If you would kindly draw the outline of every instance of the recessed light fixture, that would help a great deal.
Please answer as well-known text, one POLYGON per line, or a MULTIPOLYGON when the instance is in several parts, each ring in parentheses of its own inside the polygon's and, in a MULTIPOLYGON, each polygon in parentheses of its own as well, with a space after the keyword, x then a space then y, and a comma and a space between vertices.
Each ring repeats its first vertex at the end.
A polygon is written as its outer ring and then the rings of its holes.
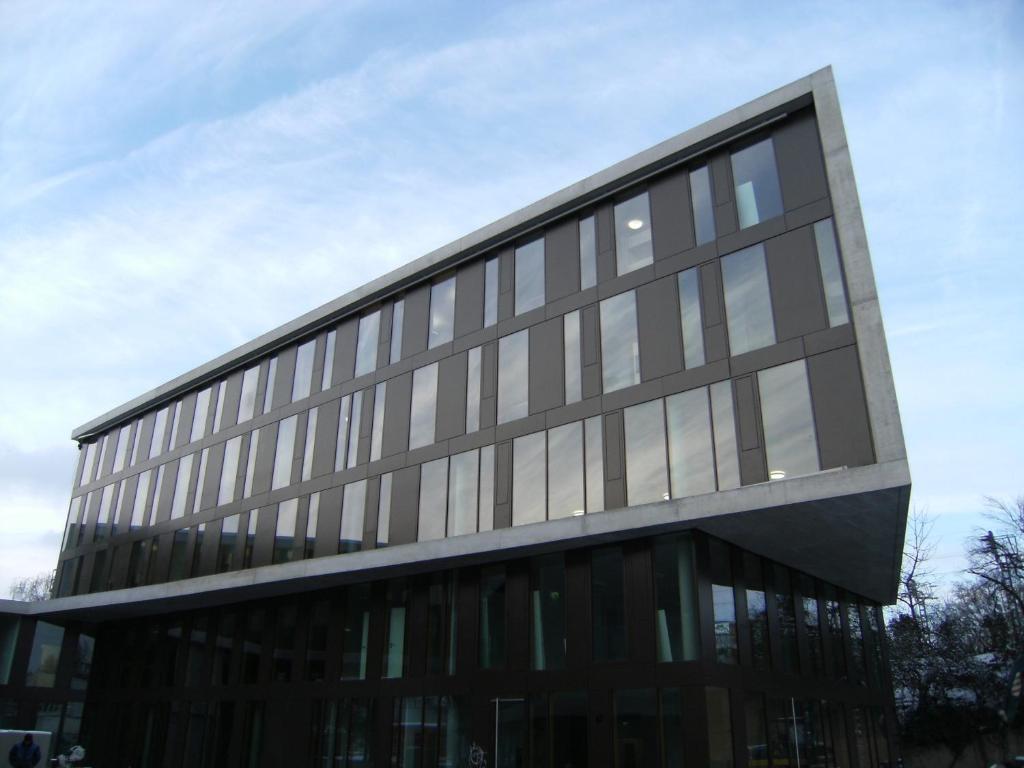
POLYGON ((769 472, 769 480, 778 480, 786 478, 786 472, 783 470, 773 470, 769 472))
POLYGON ((669 493, 664 493, 663 495, 663 499, 666 501, 670 500, 670 496, 669 493))
POLYGON ((627 227, 632 230, 639 230, 644 226, 644 222, 641 219, 635 218, 627 221, 627 227))
POLYGON ((572 513, 573 516, 583 516, 584 514, 584 510, 574 510, 572 513))

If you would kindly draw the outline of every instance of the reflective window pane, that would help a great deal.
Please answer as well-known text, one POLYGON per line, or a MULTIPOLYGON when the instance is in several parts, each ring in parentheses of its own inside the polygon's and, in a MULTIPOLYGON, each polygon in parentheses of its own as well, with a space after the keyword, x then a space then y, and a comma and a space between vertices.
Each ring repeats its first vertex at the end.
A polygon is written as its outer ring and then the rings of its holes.
POLYGON ((169 412, 169 407, 164 407, 157 412, 154 424, 149 453, 149 458, 153 458, 159 455, 163 451, 166 435, 166 431, 169 412))
POLYGON ((375 370, 377 357, 380 320, 380 311, 378 310, 359 319, 355 369, 354 375, 357 377, 375 370))
POLYGON ((176 476, 174 492, 170 517, 174 520, 184 516, 186 508, 186 503, 190 484, 193 461, 195 454, 190 454, 181 458, 176 476))
POLYGON ((715 473, 710 416, 707 389, 703 387, 670 396, 665 400, 668 429, 670 483, 672 496, 676 498, 715 491, 715 473))
POLYGON ((515 526, 546 520, 545 507, 546 488, 545 465, 545 432, 540 432, 517 438, 513 441, 513 478, 512 523, 515 526))
POLYGON ((209 387, 198 393, 197 398, 190 435, 189 442, 193 442, 200 439, 205 436, 210 402, 213 388, 209 387))
POLYGON ((780 655, 783 669, 789 672, 797 672, 799 668, 799 656, 797 640, 797 629, 794 599, 789 569, 776 563, 773 569, 775 594, 775 604, 781 644, 781 651, 780 655))
POLYGON ((428 348, 432 348, 451 341, 453 337, 454 327, 454 310, 456 281, 454 276, 431 286, 430 311, 430 328, 428 340, 428 348))
POLYGON ((341 679, 365 679, 366 672, 371 600, 370 583, 365 583, 348 587, 345 591, 345 606, 342 648, 342 660, 341 679))
POLYGON ((583 422, 579 421, 548 430, 548 519, 583 515, 585 511, 585 500, 583 422))
POLYGON ((494 445, 490 445, 480 448, 480 478, 479 482, 480 494, 478 519, 479 523, 478 527, 480 531, 489 531, 493 529, 494 485, 494 445))
MULTIPOLYGON (((129 435, 131 426, 130 424, 121 428, 117 435, 117 441, 114 461, 112 471, 116 473, 124 470, 127 454, 129 435)), ((201 398, 197 398, 196 414, 201 404, 201 398)), ((209 393, 207 389, 207 401, 209 393)))
POLYGON ((242 381, 242 385, 237 422, 241 423, 252 418, 255 412, 255 407, 260 366, 256 365, 246 370, 243 374, 242 381))
POLYGON ((381 459, 383 431, 385 412, 387 382, 381 382, 374 387, 374 397, 371 436, 370 461, 376 461, 381 459))
POLYGON ((294 415, 280 421, 278 431, 271 489, 275 490, 283 487, 291 483, 291 479, 298 417, 294 415))
POLYGON ((842 325, 849 322, 846 297, 835 234, 833 227, 833 220, 829 218, 815 223, 814 232, 819 263, 825 295, 830 327, 842 325))
POLYGON ((296 546, 296 531, 298 507, 298 499, 291 499, 281 502, 278 506, 272 562, 277 563, 289 562, 298 559, 299 551, 296 546))
POLYGON ((258 428, 251 433, 250 437, 244 484, 243 491, 243 498, 249 498, 252 494, 255 475, 256 460, 258 452, 261 430, 258 428))
POLYGON ((317 427, 319 408, 315 407, 308 412, 304 443, 301 476, 302 482, 312 479, 312 473, 315 445, 315 437, 317 427))
POLYGON ((501 424, 517 419, 526 417, 528 412, 529 358, 529 330, 525 330, 499 339, 497 423, 501 424))
POLYGON ((438 364, 434 363, 415 370, 413 374, 410 422, 410 431, 409 446, 410 450, 432 444, 435 438, 438 364))
POLYGON ((64 627, 37 620, 28 663, 25 674, 25 685, 32 687, 54 687, 56 680, 64 637, 64 627))
POLYGON ((731 355, 737 355, 767 346, 775 343, 774 321, 763 245, 759 244, 723 257, 721 261, 730 349, 731 355))
POLYGON ((236 514, 223 519, 220 538, 218 543, 217 564, 217 573, 230 571, 237 567, 235 560, 236 556, 240 516, 236 514))
POLYGON ((392 473, 389 472, 382 475, 380 479, 380 485, 378 507, 377 540, 377 546, 386 546, 389 542, 390 516, 392 484, 392 473))
POLYGON ((744 573, 746 581, 746 604, 753 664, 757 668, 763 670, 770 666, 769 639, 769 629, 766 597, 761 559, 750 553, 744 553, 744 573))
POLYGON ((530 598, 531 656, 532 668, 536 670, 561 669, 565 667, 566 647, 566 613, 565 596, 566 592, 564 559, 561 553, 533 559, 531 563, 531 594, 530 598))
POLYGON ((687 369, 704 365, 705 358, 700 297, 699 278, 697 268, 693 268, 678 274, 678 287, 684 354, 684 364, 687 369))
POLYGON ((455 536, 477 532, 477 520, 479 453, 476 449, 450 457, 447 536, 455 536))
POLYGON ((735 195, 740 230, 782 214, 783 210, 773 147, 771 139, 766 139, 758 143, 732 154, 731 158, 735 190, 735 195))
POLYGON ((733 768, 733 754, 731 720, 730 697, 729 689, 716 687, 705 687, 708 730, 708 742, 709 768, 733 768))
POLYGON ((314 358, 316 343, 314 339, 298 346, 296 356, 295 371, 291 398, 292 402, 308 397, 311 393, 314 358))
POLYGON ((670 499, 666 466, 665 426, 661 399, 624 409, 624 418, 626 450, 626 475, 628 504, 634 505, 670 499))
POLYGON ((325 391, 331 388, 332 384, 336 339, 336 330, 330 330, 326 336, 324 362, 321 380, 321 391, 325 391))
POLYGON ((813 473, 820 469, 809 388, 805 360, 798 361, 757 372, 769 478, 773 480, 813 473))
POLYGON ((601 301, 600 306, 601 344, 602 360, 602 376, 604 392, 608 393, 622 388, 640 383, 639 349, 638 345, 635 294, 633 290, 601 301))
POLYGON ((604 482, 603 459, 602 416, 596 416, 585 420, 586 462, 586 509, 587 513, 604 510, 604 482))
POLYGON ((347 432, 348 438, 345 452, 347 459, 346 468, 354 468, 358 462, 358 446, 362 411, 363 395, 363 389, 352 394, 351 399, 351 413, 345 414, 345 399, 342 400, 342 412, 348 419, 347 432))
POLYGON ((404 299, 398 299, 393 306, 393 311, 391 335, 389 360, 392 364, 398 362, 401 358, 404 320, 404 299))
POLYGON ((596 285, 597 272, 596 267, 596 253, 597 249, 596 238, 596 221, 593 215, 579 221, 580 265, 580 275, 581 291, 596 285))
POLYGON ((734 593, 732 585, 713 584, 712 588, 715 630, 715 642, 716 660, 720 663, 736 663, 737 657, 736 621, 734 593))
POLYGON ((303 544, 303 558, 307 559, 313 557, 315 553, 315 549, 316 535, 318 526, 320 493, 312 493, 309 498, 305 537, 303 544))
POLYGON ((544 240, 542 238, 515 249, 515 314, 518 315, 543 305, 545 298, 545 265, 544 240))
POLYGON ((365 509, 366 479, 345 485, 344 490, 339 541, 339 553, 358 551, 361 547, 363 535, 365 509))
POLYGON ((272 409, 274 398, 276 384, 277 362, 277 357, 273 356, 268 365, 268 369, 267 384, 264 396, 263 407, 263 413, 268 413, 272 409))
POLYGON ((565 404, 579 401, 581 397, 581 350, 580 319, 579 310, 566 314, 563 319, 565 404))
POLYGON ((481 377, 482 371, 481 363, 482 355, 480 346, 468 349, 467 374, 467 395, 466 418, 466 434, 479 430, 480 424, 481 377))
POLYGON ((614 206, 617 274, 622 275, 653 263, 652 230, 648 196, 646 192, 614 206))
POLYGON ((483 326, 488 327, 497 323, 498 299, 499 277, 499 260, 495 258, 490 258, 485 263, 484 308, 483 326))
POLYGON ((722 381, 711 385, 710 390, 714 431, 716 466, 719 491, 739 487, 740 481, 731 381, 722 381))
POLYGON ((444 538, 446 529, 447 490, 448 482, 448 458, 442 458, 421 465, 420 491, 417 541, 423 541, 444 538))
POLYGON ((691 201, 694 224, 696 244, 700 245, 715 240, 715 228, 709 168, 705 166, 694 171, 689 174, 691 194, 691 201))
MULTIPOLYGON (((214 422, 213 427, 213 433, 219 432, 221 428, 222 422, 225 399, 226 387, 226 381, 220 381, 217 387, 217 393, 214 422)), ((133 451, 132 465, 135 463, 135 456, 133 451)), ((137 437, 141 430, 137 430, 137 437)))
POLYGON ((660 536, 655 543, 655 614, 658 662, 692 661, 700 657, 699 615, 697 604, 697 582, 695 556, 691 536, 685 535, 660 536))
POLYGON ((217 500, 217 505, 225 504, 234 500, 242 436, 237 436, 226 441, 224 457, 217 500))

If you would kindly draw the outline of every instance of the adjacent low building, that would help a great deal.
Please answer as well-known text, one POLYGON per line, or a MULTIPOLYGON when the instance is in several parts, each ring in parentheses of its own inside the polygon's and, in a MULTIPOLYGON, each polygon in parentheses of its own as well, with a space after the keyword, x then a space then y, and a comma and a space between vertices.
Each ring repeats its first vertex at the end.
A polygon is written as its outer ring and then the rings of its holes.
POLYGON ((894 600, 911 483, 875 287, 834 81, 827 68, 659 144, 375 280, 73 430, 81 448, 53 601, 5 609, 0 714, 9 727, 49 727, 85 744, 97 764, 190 766, 463 766, 505 767, 742 765, 878 766, 896 760, 881 607, 894 600))

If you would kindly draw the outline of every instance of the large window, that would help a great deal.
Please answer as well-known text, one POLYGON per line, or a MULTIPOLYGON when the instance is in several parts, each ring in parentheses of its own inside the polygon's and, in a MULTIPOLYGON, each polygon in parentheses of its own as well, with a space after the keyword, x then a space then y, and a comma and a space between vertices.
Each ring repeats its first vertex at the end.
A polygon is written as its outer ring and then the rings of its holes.
POLYGON ((602 351, 602 376, 604 392, 608 393, 622 388, 640 383, 640 368, 635 295, 633 290, 601 301, 600 306, 601 345, 602 351))
POLYGON ((243 374, 240 399, 237 419, 237 423, 241 423, 252 418, 255 412, 255 408, 260 367, 258 364, 246 370, 243 374))
POLYGON ((660 399, 627 408, 624 412, 624 419, 626 442, 626 476, 628 504, 634 505, 670 499, 666 466, 665 429, 662 401, 660 399))
POLYGON ((404 299, 398 299, 393 305, 392 323, 390 345, 389 362, 393 364, 401 360, 403 334, 404 314, 404 299))
POLYGON ((438 367, 437 362, 415 370, 413 374, 410 425, 409 450, 432 444, 435 439, 438 367))
POLYGON ((545 432, 539 432, 517 438, 513 442, 513 474, 512 525, 516 526, 545 520, 546 474, 545 459, 545 432))
POLYGON ((660 536, 655 541, 655 607, 657 650, 657 657, 660 662, 696 661, 700 654, 699 614, 697 603, 697 582, 695 556, 692 539, 688 534, 672 536, 660 536))
POLYGON ((744 553, 744 572, 746 584, 746 604, 753 665, 760 670, 768 669, 770 664, 769 641, 769 628, 762 562, 759 557, 750 553, 744 553))
POLYGON ((149 453, 149 458, 153 458, 162 453, 165 442, 169 407, 164 407, 157 412, 154 424, 149 453))
POLYGON ((242 437, 241 435, 230 439, 226 443, 217 500, 217 506, 234 501, 242 437))
MULTIPOLYGON (((212 391, 212 387, 208 387, 198 393, 193 418, 193 423, 190 432, 189 442, 193 442, 200 439, 205 436, 212 391)), ((119 442, 118 450, 120 455, 121 446, 119 442)), ((120 467, 123 468, 123 460, 120 467)))
POLYGON ((832 218, 814 223, 814 232, 820 269, 822 277, 830 328, 849 323, 846 298, 832 218))
POLYGON ((387 382, 379 382, 374 389, 374 397, 371 433, 370 461, 375 461, 381 458, 387 386, 387 382))
POLYGON ((529 330, 525 330, 499 339, 497 422, 500 424, 527 416, 529 412, 528 407, 529 379, 529 330))
POLYGON ((623 569, 624 561, 622 549, 619 545, 591 550, 591 585, 593 648, 593 658, 595 662, 619 660, 626 658, 625 592, 623 569))
POLYGON ((444 538, 446 534, 446 518, 448 483, 448 457, 422 464, 420 468, 420 488, 417 541, 423 541, 444 538))
POLYGON ((324 361, 321 377, 321 391, 326 391, 332 387, 333 371, 337 331, 333 329, 326 334, 324 361))
POLYGON ((297 347, 295 370, 291 398, 293 402, 307 397, 311 394, 314 360, 314 354, 317 342, 313 339, 297 347))
POLYGON ((653 263, 652 230, 648 194, 645 192, 615 205, 614 210, 617 274, 622 275, 653 263))
POLYGON ((773 145, 771 139, 767 139, 732 154, 731 158, 735 189, 736 202, 740 229, 745 228, 782 214, 783 208, 776 167, 773 145))
POLYGON ((721 259, 730 349, 733 356, 774 344, 776 340, 771 300, 763 245, 759 244, 726 256, 721 259))
POLYGON ((482 348, 478 346, 468 350, 467 361, 467 393, 466 416, 466 434, 480 430, 480 410, 482 375, 482 348))
POLYGON ((54 687, 59 665, 65 628, 42 621, 37 620, 26 673, 25 682, 26 686, 35 687, 54 687))
POLYGON ((370 314, 364 316, 359 320, 355 368, 355 376, 360 376, 375 370, 377 357, 380 320, 380 309, 370 314))
POLYGON ((715 468, 710 410, 707 389, 703 387, 667 397, 665 402, 668 430, 669 464, 671 493, 674 498, 716 491, 715 468))
POLYGON ((564 364, 564 395, 566 404, 577 402, 582 399, 581 348, 580 315, 578 310, 566 314, 563 318, 564 364))
POLYGON ((594 286, 597 281, 596 256, 597 252, 596 229, 595 216, 589 216, 579 221, 580 272, 581 291, 594 286))
POLYGON ((583 515, 585 510, 584 447, 583 422, 579 421, 548 430, 548 519, 583 515))
MULTIPOLYGON (((180 459, 176 477, 170 517, 176 519, 183 517, 185 513, 193 463, 195 454, 188 454, 180 459)), ((106 494, 104 494, 103 502, 106 502, 106 494)))
POLYGON ((479 450, 473 450, 451 456, 449 462, 449 479, 447 536, 456 536, 476 532, 479 485, 479 450))
POLYGON ((807 379, 806 364, 803 359, 761 371, 757 375, 759 388, 769 479, 774 480, 817 472, 820 468, 810 395, 807 379))
POLYGON ((532 668, 536 670, 561 669, 565 667, 566 653, 566 639, 565 568, 563 555, 559 553, 533 559, 531 563, 531 603, 530 608, 531 624, 531 654, 532 668))
POLYGON ((296 437, 298 415, 293 415, 279 422, 271 489, 274 490, 282 488, 291 483, 292 467, 296 437))
POLYGON ((356 551, 360 549, 363 536, 365 509, 366 479, 346 485, 344 489, 339 541, 339 552, 343 553, 356 551))
POLYGON ((541 238, 515 249, 515 314, 518 315, 543 305, 545 300, 545 263, 544 240, 541 238))
POLYGON ((679 297, 681 326, 684 352, 684 364, 687 369, 702 366, 705 362, 698 268, 693 268, 678 274, 678 293, 679 297))
POLYGON ((272 562, 276 564, 300 559, 302 550, 297 544, 297 525, 298 499, 292 499, 281 502, 278 506, 272 562))
POLYGON ((428 348, 432 348, 451 341, 453 337, 454 327, 454 312, 456 281, 454 276, 431 286, 430 309, 430 330, 428 342, 428 348))

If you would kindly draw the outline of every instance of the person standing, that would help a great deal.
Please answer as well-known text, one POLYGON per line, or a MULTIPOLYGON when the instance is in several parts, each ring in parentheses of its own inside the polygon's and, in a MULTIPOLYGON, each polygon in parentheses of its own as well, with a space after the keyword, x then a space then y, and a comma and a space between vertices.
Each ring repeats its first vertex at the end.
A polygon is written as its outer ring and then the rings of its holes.
POLYGON ((34 743, 32 735, 26 732, 22 741, 12 746, 9 752, 8 757, 9 763, 12 768, 33 768, 40 762, 41 756, 39 746, 34 743))

